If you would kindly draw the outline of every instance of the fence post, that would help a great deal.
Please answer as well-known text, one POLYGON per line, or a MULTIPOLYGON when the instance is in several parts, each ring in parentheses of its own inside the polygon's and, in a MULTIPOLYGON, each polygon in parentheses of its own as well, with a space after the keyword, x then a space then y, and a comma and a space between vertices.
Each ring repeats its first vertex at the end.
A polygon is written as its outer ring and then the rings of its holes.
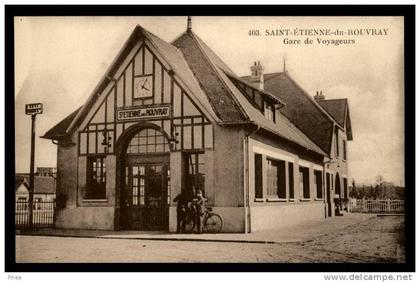
POLYGON ((364 198, 362 200, 362 211, 365 212, 366 212, 366 202, 364 198))
POLYGON ((391 212, 391 201, 388 197, 386 204, 387 202, 387 212, 391 212))

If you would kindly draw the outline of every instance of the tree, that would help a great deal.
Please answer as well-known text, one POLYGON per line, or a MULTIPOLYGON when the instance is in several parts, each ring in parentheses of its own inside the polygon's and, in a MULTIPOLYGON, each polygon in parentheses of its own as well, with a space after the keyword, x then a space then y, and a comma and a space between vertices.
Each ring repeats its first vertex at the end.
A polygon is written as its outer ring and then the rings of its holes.
POLYGON ((382 175, 377 175, 375 179, 376 179, 376 183, 380 186, 384 181, 384 179, 382 175))
POLYGON ((376 181, 377 185, 375 187, 376 193, 375 193, 376 198, 382 199, 386 196, 384 194, 383 187, 384 179, 382 175, 377 175, 376 177, 376 181))
POLYGON ((349 194, 351 195, 348 195, 352 198, 357 198, 357 191, 355 181, 353 177, 352 182, 352 188, 349 194))

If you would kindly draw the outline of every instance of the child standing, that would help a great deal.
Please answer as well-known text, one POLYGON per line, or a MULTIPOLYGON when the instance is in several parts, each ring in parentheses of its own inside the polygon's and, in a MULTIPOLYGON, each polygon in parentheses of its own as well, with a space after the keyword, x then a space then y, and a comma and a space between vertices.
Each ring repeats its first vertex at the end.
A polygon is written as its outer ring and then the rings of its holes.
POLYGON ((196 192, 196 195, 193 201, 195 208, 195 216, 197 229, 197 233, 200 234, 201 234, 203 229, 203 225, 204 215, 206 210, 205 206, 205 202, 207 201, 206 197, 205 199, 202 192, 199 188, 196 192))

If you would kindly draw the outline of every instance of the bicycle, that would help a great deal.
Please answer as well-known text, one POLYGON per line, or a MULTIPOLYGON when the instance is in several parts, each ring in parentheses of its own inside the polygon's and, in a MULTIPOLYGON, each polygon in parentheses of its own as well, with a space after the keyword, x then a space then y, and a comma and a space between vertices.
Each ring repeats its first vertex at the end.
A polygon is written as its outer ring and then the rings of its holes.
MULTIPOLYGON (((218 233, 222 230, 223 224, 223 220, 221 216, 213 212, 213 210, 211 207, 207 207, 205 212, 204 214, 203 227, 203 231, 206 233, 218 233)), ((186 224, 185 231, 189 233, 191 233, 196 227, 195 214, 193 210, 189 209, 189 210, 186 216, 186 224)))

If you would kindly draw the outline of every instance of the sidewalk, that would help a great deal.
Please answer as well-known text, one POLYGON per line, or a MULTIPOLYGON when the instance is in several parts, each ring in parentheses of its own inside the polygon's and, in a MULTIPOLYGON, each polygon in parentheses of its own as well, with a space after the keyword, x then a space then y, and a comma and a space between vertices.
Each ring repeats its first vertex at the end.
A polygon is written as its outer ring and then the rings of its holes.
POLYGON ((374 214, 353 214, 349 213, 344 216, 325 219, 316 221, 312 221, 293 226, 287 226, 282 228, 270 230, 256 231, 248 234, 240 233, 199 234, 180 234, 163 232, 145 231, 116 231, 94 230, 58 229, 53 229, 47 228, 30 231, 17 231, 17 235, 49 236, 64 237, 77 237, 90 238, 113 239, 150 240, 192 241, 229 242, 278 244, 285 243, 297 243, 310 241, 315 237, 322 236, 344 228, 350 225, 356 225, 377 216, 374 214))

